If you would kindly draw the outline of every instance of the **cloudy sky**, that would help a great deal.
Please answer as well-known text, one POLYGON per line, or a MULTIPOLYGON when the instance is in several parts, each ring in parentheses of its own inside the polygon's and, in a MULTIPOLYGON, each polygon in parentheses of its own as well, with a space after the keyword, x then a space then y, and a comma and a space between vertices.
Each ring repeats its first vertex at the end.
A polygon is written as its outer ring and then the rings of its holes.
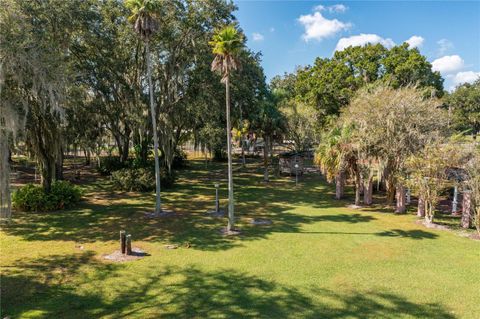
POLYGON ((407 42, 412 46, 419 48, 422 54, 426 55, 435 70, 440 71, 445 79, 445 88, 450 90, 456 85, 466 81, 471 82, 480 76, 480 1, 343 1, 339 2, 315 1, 259 1, 235 0, 238 7, 236 15, 248 39, 248 46, 254 50, 263 52, 263 66, 269 80, 276 75, 293 71, 297 65, 312 64, 316 57, 331 57, 335 50, 340 50, 351 45, 363 45, 367 43, 381 43, 387 47, 407 42))

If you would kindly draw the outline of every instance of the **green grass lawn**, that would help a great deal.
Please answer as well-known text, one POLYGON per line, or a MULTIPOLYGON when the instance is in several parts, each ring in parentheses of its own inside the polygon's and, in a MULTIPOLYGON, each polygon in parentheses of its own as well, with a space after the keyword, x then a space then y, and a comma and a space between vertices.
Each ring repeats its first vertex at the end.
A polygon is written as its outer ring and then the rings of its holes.
POLYGON ((154 194, 112 192, 107 178, 85 186, 86 198, 76 210, 47 213, 15 213, 12 225, 3 228, 1 234, 1 317, 20 318, 314 318, 480 318, 480 242, 459 236, 453 232, 427 229, 415 223, 415 216, 399 215, 372 210, 357 210, 348 208, 349 201, 333 201, 333 188, 314 175, 305 176, 297 189, 292 178, 277 178, 267 185, 262 182, 262 171, 255 163, 235 172, 236 209, 241 236, 232 238, 222 236, 218 230, 227 223, 225 219, 210 217, 204 213, 213 207, 214 181, 222 178, 222 198, 226 198, 225 164, 212 164, 206 169, 204 163, 191 161, 189 169, 180 172, 178 186, 163 193, 164 207, 177 211, 179 216, 156 219, 145 218, 143 214, 154 206, 154 194), (144 249, 151 256, 127 263, 106 262, 101 256, 117 249, 118 232, 124 228, 132 234, 133 246, 144 249), (267 226, 255 226, 248 223, 251 217, 270 218, 274 224, 267 226), (177 244, 180 248, 173 250, 165 249, 165 244, 177 244))

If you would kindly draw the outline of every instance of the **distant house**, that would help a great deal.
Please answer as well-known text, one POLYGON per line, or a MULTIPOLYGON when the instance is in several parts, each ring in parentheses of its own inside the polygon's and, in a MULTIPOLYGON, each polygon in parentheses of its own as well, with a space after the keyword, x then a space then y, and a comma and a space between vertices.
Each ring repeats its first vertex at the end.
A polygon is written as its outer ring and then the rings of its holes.
POLYGON ((294 152, 287 152, 279 154, 279 170, 280 174, 296 175, 297 171, 299 175, 302 175, 304 170, 304 155, 300 153, 294 152))

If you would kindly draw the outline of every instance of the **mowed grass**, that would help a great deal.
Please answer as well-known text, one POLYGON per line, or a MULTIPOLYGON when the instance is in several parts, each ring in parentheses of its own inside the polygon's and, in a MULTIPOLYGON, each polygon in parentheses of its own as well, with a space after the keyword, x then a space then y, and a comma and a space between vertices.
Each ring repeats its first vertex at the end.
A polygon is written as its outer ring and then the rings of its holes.
POLYGON ((415 216, 347 208, 350 201, 333 201, 333 188, 316 175, 304 176, 297 188, 292 178, 275 178, 268 184, 263 183, 262 171, 257 162, 248 164, 246 169, 235 169, 236 214, 242 234, 237 237, 223 237, 218 230, 226 224, 226 219, 208 216, 205 212, 213 207, 215 181, 220 180, 222 186, 221 197, 226 198, 225 165, 190 161, 189 168, 180 172, 178 186, 162 193, 164 206, 177 212, 179 216, 153 219, 145 218, 145 213, 154 207, 154 194, 113 192, 107 178, 84 186, 86 192, 85 201, 75 210, 47 213, 15 213, 13 223, 1 230, 1 317, 20 318, 479 318, 480 242, 459 236, 453 232, 427 229, 415 223, 415 216), (132 234, 133 246, 145 250, 151 256, 127 263, 106 262, 101 256, 118 249, 118 234, 123 228, 132 234), (273 220, 273 225, 257 226, 249 224, 250 218, 267 218, 273 220), (173 250, 165 249, 165 244, 177 244, 180 248, 173 250))

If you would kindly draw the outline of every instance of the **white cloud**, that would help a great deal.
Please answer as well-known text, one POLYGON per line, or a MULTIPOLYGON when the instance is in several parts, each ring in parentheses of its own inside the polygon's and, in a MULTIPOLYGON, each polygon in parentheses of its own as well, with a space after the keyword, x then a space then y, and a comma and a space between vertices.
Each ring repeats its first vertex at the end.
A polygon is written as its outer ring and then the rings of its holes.
POLYGON ((453 43, 446 39, 442 39, 438 41, 437 42, 437 43, 439 47, 437 52, 439 56, 443 55, 450 50, 454 48, 454 47, 453 43))
POLYGON ((395 46, 395 44, 393 40, 389 38, 383 38, 375 34, 361 34, 359 35, 352 36, 345 38, 341 38, 338 42, 335 49, 337 51, 341 51, 345 49, 350 46, 363 46, 369 44, 375 44, 379 43, 388 48, 395 46))
POLYGON ((264 36, 262 34, 255 32, 252 35, 253 42, 254 41, 259 42, 264 40, 264 36))
POLYGON ((344 13, 347 9, 348 8, 344 5, 342 4, 337 4, 333 5, 329 7, 329 11, 332 12, 344 13))
POLYGON ((453 81, 455 85, 459 85, 465 83, 472 83, 478 79, 480 78, 480 72, 468 71, 464 72, 459 72, 454 76, 453 81))
POLYGON ((298 18, 298 21, 304 26, 305 30, 304 34, 302 36, 303 39, 308 42, 310 40, 314 39, 319 41, 325 38, 330 37, 344 30, 347 30, 352 25, 349 23, 345 23, 336 19, 330 20, 324 17, 321 13, 317 11, 313 14, 303 15, 298 18))
POLYGON ((331 13, 344 13, 348 8, 348 7, 342 4, 336 4, 334 5, 328 6, 318 5, 314 7, 314 11, 327 11, 331 13))
POLYGON ((420 36, 415 35, 406 40, 405 42, 409 44, 409 48, 418 48, 422 46, 424 41, 424 38, 420 36))
POLYGON ((460 56, 456 55, 452 55, 450 56, 444 56, 433 61, 432 64, 432 68, 434 71, 438 71, 442 73, 443 74, 447 74, 452 73, 461 69, 464 67, 464 62, 462 58, 460 56))

